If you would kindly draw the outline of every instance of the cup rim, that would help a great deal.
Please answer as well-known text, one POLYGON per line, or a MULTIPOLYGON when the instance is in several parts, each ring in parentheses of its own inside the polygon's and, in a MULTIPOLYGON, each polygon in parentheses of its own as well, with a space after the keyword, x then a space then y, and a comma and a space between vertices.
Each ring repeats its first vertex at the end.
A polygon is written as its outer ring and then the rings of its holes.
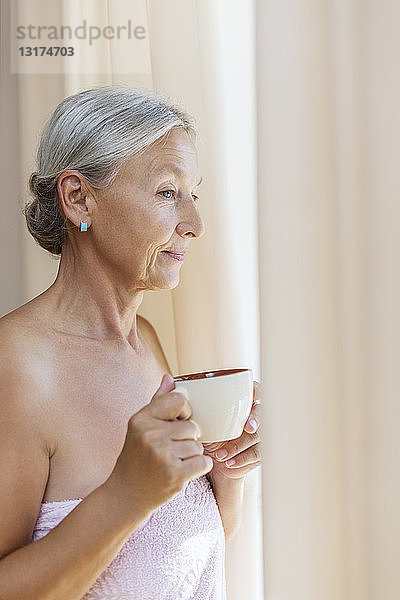
POLYGON ((238 368, 234 369, 225 369, 211 370, 199 372, 180 375, 173 378, 174 382, 185 381, 190 381, 206 379, 215 379, 215 378, 223 375, 227 376, 237 374, 242 372, 251 371, 251 368, 238 368))

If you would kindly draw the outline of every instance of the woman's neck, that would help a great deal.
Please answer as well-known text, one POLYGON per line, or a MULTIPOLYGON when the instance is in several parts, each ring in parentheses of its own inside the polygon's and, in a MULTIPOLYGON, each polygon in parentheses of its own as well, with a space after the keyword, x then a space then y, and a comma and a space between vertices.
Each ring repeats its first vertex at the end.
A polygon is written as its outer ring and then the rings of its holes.
POLYGON ((136 350, 140 350, 142 345, 139 339, 137 324, 137 311, 142 301, 144 291, 128 289, 118 282, 113 274, 107 273, 107 269, 98 264, 94 268, 82 259, 77 263, 76 259, 67 255, 62 255, 57 276, 53 284, 41 296, 49 312, 47 317, 56 329, 75 335, 79 335, 101 340, 120 340, 128 343, 136 350))

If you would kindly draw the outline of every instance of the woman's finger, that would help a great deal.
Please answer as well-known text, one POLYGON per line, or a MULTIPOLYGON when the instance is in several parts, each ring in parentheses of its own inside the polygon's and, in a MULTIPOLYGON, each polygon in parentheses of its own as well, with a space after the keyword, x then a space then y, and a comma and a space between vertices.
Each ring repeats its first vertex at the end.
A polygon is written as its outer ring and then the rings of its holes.
POLYGON ((251 433, 249 434, 256 432, 260 425, 261 419, 261 410, 259 405, 253 405, 250 414, 248 418, 244 427, 244 431, 251 433))
POLYGON ((261 456, 259 444, 256 444, 238 454, 231 458, 225 461, 225 465, 229 468, 236 468, 248 465, 254 463, 261 461, 261 456))
POLYGON ((226 444, 215 453, 216 458, 220 461, 225 461, 239 454, 248 448, 257 444, 260 440, 260 436, 258 431, 251 434, 244 432, 239 438, 226 442, 226 444))
POLYGON ((262 462, 260 459, 260 461, 249 464, 245 466, 239 467, 233 468, 235 467, 226 467, 226 471, 227 476, 231 479, 241 479, 248 473, 261 466, 262 462))

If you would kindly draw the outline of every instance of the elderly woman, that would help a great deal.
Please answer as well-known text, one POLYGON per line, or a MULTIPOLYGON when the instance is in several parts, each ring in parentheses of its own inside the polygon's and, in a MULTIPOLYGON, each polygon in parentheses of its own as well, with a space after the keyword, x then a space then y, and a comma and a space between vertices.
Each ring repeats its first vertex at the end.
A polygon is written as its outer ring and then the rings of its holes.
POLYGON ((145 291, 176 288, 183 261, 192 241, 202 236, 205 228, 195 201, 200 178, 192 118, 168 99, 138 88, 106 87, 83 91, 62 101, 45 127, 39 147, 37 171, 29 179, 34 199, 25 209, 28 229, 40 245, 52 254, 61 256, 57 278, 46 291, 1 319, 0 383, 2 400, 0 430, 1 483, 0 506, 0 600, 100 600, 225 599, 224 560, 225 536, 233 536, 240 522, 244 475, 260 464, 257 429, 259 420, 256 404, 240 438, 221 444, 200 444, 198 426, 191 419, 191 408, 184 396, 174 391, 174 380, 152 324, 137 314, 145 291))

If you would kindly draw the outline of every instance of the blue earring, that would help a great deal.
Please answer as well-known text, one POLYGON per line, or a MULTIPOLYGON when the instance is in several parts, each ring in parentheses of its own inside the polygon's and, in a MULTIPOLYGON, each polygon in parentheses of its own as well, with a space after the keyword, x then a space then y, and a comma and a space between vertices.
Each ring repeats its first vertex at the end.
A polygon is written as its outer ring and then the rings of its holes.
POLYGON ((87 231, 88 227, 88 224, 86 222, 82 222, 81 220, 80 227, 80 231, 87 231))

